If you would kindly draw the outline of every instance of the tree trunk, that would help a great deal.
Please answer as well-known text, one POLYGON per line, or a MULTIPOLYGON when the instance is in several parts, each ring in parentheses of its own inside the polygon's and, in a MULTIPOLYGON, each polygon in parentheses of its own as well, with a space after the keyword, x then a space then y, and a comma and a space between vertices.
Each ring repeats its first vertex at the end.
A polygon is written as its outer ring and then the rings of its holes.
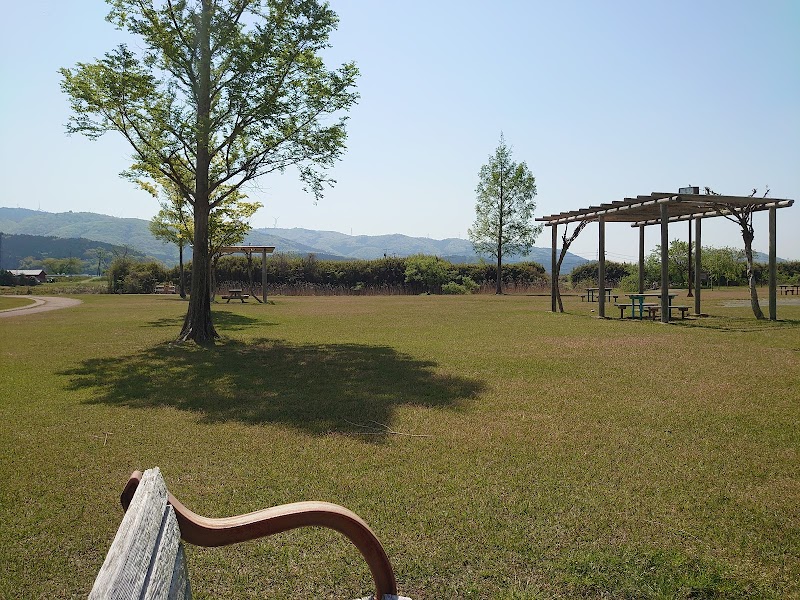
POLYGON ((765 318, 760 306, 758 298, 753 261, 752 243, 754 236, 753 230, 742 228, 742 233, 745 249, 747 264, 747 273, 751 304, 752 309, 756 318, 761 319, 765 318))
POLYGON ((203 345, 213 344, 218 335, 212 323, 211 306, 209 227, 210 203, 209 174, 210 164, 209 146, 210 142, 211 78, 210 24, 211 18, 211 0, 203 0, 198 29, 198 43, 200 54, 197 89, 197 138, 196 161, 196 181, 194 205, 194 241, 193 268, 189 306, 178 341, 193 340, 197 343, 203 345))
POLYGON ((179 292, 182 299, 186 299, 185 280, 185 275, 183 257, 183 250, 184 244, 182 240, 179 245, 179 292))
POLYGON ((496 288, 496 294, 502 295, 502 265, 503 243, 502 245, 504 222, 504 190, 503 183, 505 164, 501 162, 500 169, 500 183, 499 206, 499 214, 496 255, 497 261, 496 288))
POLYGON ((211 311, 210 260, 208 242, 198 243, 204 236, 207 240, 208 230, 208 214, 207 201, 205 210, 199 209, 196 200, 194 221, 195 233, 195 241, 192 265, 192 276, 189 306, 178 341, 193 340, 200 345, 213 344, 218 335, 213 325, 211 311))
POLYGON ((580 221, 569 238, 567 236, 567 229, 565 228, 562 238, 562 247, 556 266, 555 273, 551 273, 551 277, 553 277, 555 282, 556 296, 559 312, 563 313, 564 311, 560 291, 560 271, 568 249, 582 231, 590 221, 580 221))

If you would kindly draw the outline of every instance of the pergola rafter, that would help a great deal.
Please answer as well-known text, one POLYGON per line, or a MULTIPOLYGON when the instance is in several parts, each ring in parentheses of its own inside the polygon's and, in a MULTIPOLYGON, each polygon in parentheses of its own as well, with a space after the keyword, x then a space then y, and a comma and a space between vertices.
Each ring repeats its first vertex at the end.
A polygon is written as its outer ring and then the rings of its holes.
MULTIPOLYGON (((568 211, 535 219, 552 228, 552 265, 551 275, 555 273, 556 261, 557 229, 558 225, 584 221, 597 221, 599 225, 599 288, 599 315, 605 318, 605 222, 625 222, 640 229, 639 252, 639 291, 643 293, 644 271, 644 227, 650 225, 661 225, 661 272, 662 302, 661 322, 669 322, 670 317, 668 293, 668 223, 695 220, 696 241, 695 264, 695 314, 700 315, 701 231, 701 220, 707 218, 734 215, 736 210, 746 209, 752 212, 769 211, 769 286, 770 320, 776 320, 775 241, 776 209, 793 206, 794 199, 757 198, 750 196, 733 196, 695 193, 699 188, 690 188, 692 193, 657 192, 572 211, 568 211)), ((556 280, 552 278, 551 286, 552 310, 556 312, 556 280)))

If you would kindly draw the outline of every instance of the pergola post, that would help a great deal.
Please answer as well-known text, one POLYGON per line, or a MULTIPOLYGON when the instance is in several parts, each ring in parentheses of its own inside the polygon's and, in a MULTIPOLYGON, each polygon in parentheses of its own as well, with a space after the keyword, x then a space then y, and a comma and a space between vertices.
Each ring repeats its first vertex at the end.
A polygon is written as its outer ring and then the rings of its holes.
POLYGON ((701 315, 701 273, 702 269, 701 254, 701 223, 702 219, 698 217, 695 220, 695 267, 694 276, 695 284, 694 311, 696 316, 701 315))
POLYGON ((267 254, 265 247, 262 251, 262 299, 264 304, 268 303, 267 302, 267 282, 266 278, 267 274, 266 260, 267 254))
POLYGON ((692 223, 693 219, 691 218, 687 221, 689 222, 688 235, 688 277, 687 275, 688 283, 688 292, 687 297, 692 297, 693 295, 692 286, 693 288, 692 267, 692 223))
POLYGON ((551 310, 553 313, 557 312, 557 287, 558 283, 556 271, 557 265, 556 251, 557 241, 557 224, 553 223, 551 226, 552 239, 551 260, 551 310))
POLYGON ((638 275, 638 293, 644 293, 644 285, 645 271, 644 267, 645 259, 645 225, 639 225, 639 252, 638 275))
POLYGON ((598 220, 599 226, 599 262, 598 260, 599 277, 598 288, 599 286, 598 306, 598 310, 600 318, 605 318, 605 239, 605 218, 601 216, 598 220))
POLYGON ((769 210, 769 295, 769 319, 773 321, 777 320, 777 296, 776 273, 776 207, 770 207, 769 210))
POLYGON ((668 244, 669 246, 668 224, 668 207, 666 202, 660 203, 661 239, 661 323, 669 323, 670 319, 669 300, 669 272, 668 267, 669 261, 668 244))

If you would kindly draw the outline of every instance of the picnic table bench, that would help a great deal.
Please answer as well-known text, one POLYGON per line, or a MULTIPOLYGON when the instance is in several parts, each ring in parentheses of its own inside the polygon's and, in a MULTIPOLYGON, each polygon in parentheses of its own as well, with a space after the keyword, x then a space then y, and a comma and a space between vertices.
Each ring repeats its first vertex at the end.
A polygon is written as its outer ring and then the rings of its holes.
POLYGON ((231 299, 239 299, 243 303, 245 303, 246 299, 249 298, 249 294, 243 294, 243 289, 233 288, 229 289, 227 294, 221 296, 228 301, 225 303, 229 303, 231 299))
MULTIPOLYGON (((587 300, 589 302, 599 302, 599 288, 585 288, 586 294, 581 295, 581 301, 587 300)), ((617 301, 618 295, 612 295, 613 288, 607 287, 605 289, 605 294, 608 301, 611 301, 612 297, 613 297, 615 303, 617 301)))
POLYGON ((228 545, 302 527, 319 526, 334 529, 349 538, 356 546, 368 564, 375 584, 375 598, 386 600, 410 600, 398 596, 395 578, 389 559, 376 536, 356 514, 338 505, 321 502, 301 502, 274 507, 248 514, 222 519, 215 519, 199 516, 186 508, 168 492, 158 467, 132 474, 121 496, 121 502, 126 512, 89 595, 89 600, 146 598, 159 599, 190 599, 192 595, 182 540, 191 544, 207 547, 228 545))
POLYGON ((624 318, 624 313, 625 309, 632 308, 632 319, 637 308, 640 309, 640 315, 643 310, 648 310, 648 316, 652 317, 651 310, 660 306, 659 304, 651 303, 645 303, 633 305, 632 303, 615 303, 615 306, 620 309, 620 319, 624 318))
MULTIPOLYGON (((674 310, 679 310, 681 313, 681 318, 685 320, 686 314, 690 309, 690 306, 680 305, 672 305, 673 304, 669 305, 670 314, 674 310)), ((655 320, 659 316, 661 305, 656 305, 653 307, 648 307, 649 317, 655 320)))

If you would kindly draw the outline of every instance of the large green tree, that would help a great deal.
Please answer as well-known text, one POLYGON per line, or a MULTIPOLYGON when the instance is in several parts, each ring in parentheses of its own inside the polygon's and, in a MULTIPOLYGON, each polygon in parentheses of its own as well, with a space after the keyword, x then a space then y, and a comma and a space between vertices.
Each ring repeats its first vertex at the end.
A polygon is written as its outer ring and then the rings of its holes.
POLYGON ((489 158, 489 162, 481 167, 477 186, 476 219, 473 226, 467 231, 476 253, 493 256, 497 262, 496 294, 502 294, 502 261, 504 256, 511 254, 528 255, 543 226, 533 224, 534 198, 537 193, 535 179, 525 162, 517 163, 512 160, 512 153, 501 133, 499 145, 489 158))
POLYGON ((193 273, 189 305, 179 339, 211 344, 217 335, 211 320, 209 218, 212 210, 254 178, 295 166, 306 189, 321 197, 325 185, 333 183, 326 171, 344 152, 346 111, 356 102, 355 82, 358 72, 353 62, 330 71, 320 57, 338 20, 325 1, 312 0, 107 0, 111 8, 107 20, 139 37, 140 52, 121 45, 94 63, 79 63, 74 69, 62 69, 62 88, 70 98, 73 114, 66 128, 95 139, 108 131, 119 131, 133 148, 133 166, 126 174, 133 179, 169 180, 192 207, 194 220, 193 273))

